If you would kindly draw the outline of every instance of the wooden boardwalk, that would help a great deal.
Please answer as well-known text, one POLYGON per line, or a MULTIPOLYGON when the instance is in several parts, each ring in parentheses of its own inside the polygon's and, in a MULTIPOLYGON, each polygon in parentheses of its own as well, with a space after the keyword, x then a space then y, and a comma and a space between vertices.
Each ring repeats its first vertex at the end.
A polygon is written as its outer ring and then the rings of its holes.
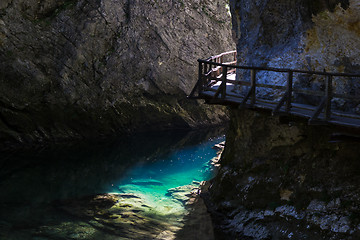
POLYGON ((348 113, 332 108, 332 101, 334 98, 346 100, 353 103, 360 103, 360 96, 336 92, 333 86, 336 85, 336 81, 359 81, 360 85, 360 74, 354 74, 327 72, 308 71, 291 69, 242 66, 236 65, 236 51, 231 51, 203 60, 198 59, 199 65, 198 81, 188 98, 204 99, 208 104, 231 105, 241 108, 261 109, 270 110, 273 115, 292 115, 302 117, 308 119, 308 124, 320 124, 322 125, 331 124, 360 129, 360 115, 348 113), (324 79, 324 90, 316 90, 294 87, 294 82, 296 82, 296 76, 305 75, 324 79), (267 84, 261 83, 257 77, 258 72, 281 73, 287 77, 284 80, 285 85, 267 84), (319 99, 315 105, 305 104, 297 99, 296 94, 319 99), (248 71, 248 81, 236 80, 236 71, 248 71), (266 89, 274 92, 272 100, 260 89, 266 89))

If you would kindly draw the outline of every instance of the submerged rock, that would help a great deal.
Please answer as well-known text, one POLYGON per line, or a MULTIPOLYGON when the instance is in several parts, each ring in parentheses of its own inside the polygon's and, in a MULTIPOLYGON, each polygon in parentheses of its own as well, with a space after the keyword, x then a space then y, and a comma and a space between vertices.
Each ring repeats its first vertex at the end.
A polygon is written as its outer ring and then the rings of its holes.
POLYGON ((186 204, 193 195, 194 194, 196 194, 199 190, 198 185, 184 185, 186 186, 182 186, 174 188, 168 189, 168 191, 167 195, 179 201, 184 204, 186 204))
MULTIPOLYGON (((169 190, 170 197, 154 200, 147 196, 140 193, 126 193, 122 194, 114 193, 102 194, 75 199, 71 199, 54 202, 54 207, 62 213, 72 216, 72 220, 63 221, 59 221, 55 224, 42 225, 33 230, 31 235, 38 239, 91 239, 93 238, 105 240, 122 239, 156 239, 167 240, 176 239, 180 240, 195 239, 214 239, 213 230, 210 216, 204 203, 200 197, 201 191, 206 191, 209 186, 202 183, 177 187, 169 190)), ((25 232, 23 236, 29 236, 29 232, 25 232)), ((7 237, 6 231, 1 234, 7 237)), ((14 238, 14 234, 8 235, 14 238)))
MULTIPOLYGON (((81 199, 67 200, 56 203, 56 207, 62 210, 69 214, 77 217, 82 220, 85 224, 92 226, 93 231, 98 231, 121 237, 125 239, 174 239, 175 233, 183 226, 182 219, 185 212, 184 208, 171 209, 175 206, 163 206, 163 211, 159 211, 160 208, 155 209, 151 202, 146 201, 146 197, 136 194, 103 194, 94 196, 86 197, 81 199), (158 237, 166 235, 166 238, 158 237)), ((51 227, 46 227, 52 232, 51 227)), ((77 240, 82 238, 73 238, 77 240)))

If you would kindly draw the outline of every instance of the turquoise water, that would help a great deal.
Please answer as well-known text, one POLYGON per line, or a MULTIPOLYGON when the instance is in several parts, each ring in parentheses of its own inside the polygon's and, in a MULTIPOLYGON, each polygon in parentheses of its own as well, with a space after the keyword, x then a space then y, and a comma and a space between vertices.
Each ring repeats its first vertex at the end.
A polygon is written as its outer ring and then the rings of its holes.
POLYGON ((147 204, 160 211, 162 207, 166 206, 169 211, 169 206, 173 209, 180 210, 183 206, 178 202, 173 200, 167 190, 178 187, 195 183, 195 185, 203 181, 211 179, 214 175, 213 167, 210 160, 215 157, 217 152, 213 147, 217 143, 224 141, 224 137, 215 137, 195 145, 184 147, 180 149, 174 149, 168 154, 160 158, 156 158, 138 163, 129 169, 124 176, 113 183, 109 192, 118 193, 135 194, 141 196, 147 204))
POLYGON ((94 228, 92 220, 79 219, 58 208, 58 203, 62 201, 72 201, 106 193, 125 193, 137 195, 140 203, 130 203, 137 207, 148 206, 151 213, 164 216, 171 214, 180 218, 184 213, 184 204, 169 194, 168 190, 174 188, 210 179, 214 174, 210 160, 216 156, 216 150, 212 149, 214 145, 224 140, 221 136, 221 131, 205 131, 185 132, 148 133, 136 136, 130 136, 105 142, 82 143, 78 145, 58 146, 37 151, 27 151, 12 153, 0 153, 0 239, 38 239, 35 237, 44 237, 44 239, 78 239, 72 236, 82 233, 80 229, 87 228, 86 232, 94 232, 94 236, 102 236, 90 238, 90 234, 87 239, 113 239, 109 231, 98 226, 94 228))

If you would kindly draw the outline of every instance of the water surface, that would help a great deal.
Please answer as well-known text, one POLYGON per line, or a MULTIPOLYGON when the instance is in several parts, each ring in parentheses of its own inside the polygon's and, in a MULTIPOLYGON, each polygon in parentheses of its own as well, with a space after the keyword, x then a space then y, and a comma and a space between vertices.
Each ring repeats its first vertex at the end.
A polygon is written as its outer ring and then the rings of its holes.
MULTIPOLYGON (((183 204, 172 197, 167 190, 211 178, 213 173, 209 160, 217 153, 211 146, 223 140, 220 132, 198 131, 196 132, 175 132, 151 133, 115 139, 107 142, 97 142, 50 148, 39 151, 31 151, 0 154, 0 239, 100 239, 113 239, 111 232, 103 233, 101 226, 93 227, 97 222, 93 219, 81 219, 59 209, 59 202, 85 198, 89 196, 108 193, 129 194, 140 196, 144 205, 148 206, 151 210, 164 215, 183 210, 183 204)), ((117 232, 118 236, 122 234, 117 232)))

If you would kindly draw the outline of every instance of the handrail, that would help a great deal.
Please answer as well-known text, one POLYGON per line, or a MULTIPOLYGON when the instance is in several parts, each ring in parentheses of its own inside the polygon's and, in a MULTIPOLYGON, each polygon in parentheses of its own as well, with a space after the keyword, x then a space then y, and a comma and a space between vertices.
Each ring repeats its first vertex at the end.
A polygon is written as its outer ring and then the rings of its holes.
POLYGON ((209 61, 213 59, 219 58, 226 55, 235 54, 236 57, 236 52, 238 51, 234 50, 232 51, 225 52, 214 56, 212 56, 208 58, 207 57, 207 61, 209 61))
POLYGON ((360 77, 360 74, 343 73, 331 72, 311 71, 293 69, 283 68, 262 67, 247 66, 230 64, 218 63, 206 60, 198 59, 197 61, 200 63, 204 63, 222 67, 229 67, 233 68, 251 70, 251 69, 259 71, 263 71, 284 72, 289 72, 291 71, 295 73, 300 73, 311 74, 327 76, 332 76, 353 77, 360 77))
MULTIPOLYGON (((314 96, 322 97, 322 101, 316 109, 310 105, 302 105, 309 109, 313 108, 310 118, 309 123, 313 124, 316 122, 327 122, 331 121, 339 115, 338 111, 333 112, 331 108, 333 98, 343 98, 353 100, 360 100, 360 96, 355 96, 347 94, 340 94, 333 91, 333 77, 360 78, 360 73, 345 73, 318 71, 310 71, 286 68, 279 68, 252 66, 236 65, 236 51, 230 51, 207 58, 206 60, 198 59, 199 65, 199 78, 194 88, 189 96, 191 98, 202 98, 217 104, 221 104, 225 102, 229 102, 237 103, 243 107, 268 107, 261 105, 264 101, 261 95, 259 96, 256 89, 259 87, 264 88, 276 89, 284 91, 280 101, 273 101, 274 108, 271 108, 273 114, 285 113, 286 114, 293 114, 302 109, 293 97, 293 93, 301 93, 314 96), (326 89, 321 91, 298 88, 293 86, 295 76, 294 73, 325 76, 326 89), (285 86, 270 84, 257 83, 257 76, 259 71, 266 71, 282 73, 287 73, 287 79, 284 78, 285 86), (230 75, 234 76, 236 69, 240 69, 251 70, 251 78, 247 81, 236 79, 227 79, 230 75), (239 93, 235 94, 231 92, 227 92, 227 84, 234 85, 251 87, 246 89, 247 92, 241 94, 239 93), (224 63, 225 57, 228 62, 224 63), (198 96, 194 96, 197 91, 198 96), (318 118, 324 118, 320 121, 318 118), (247 104, 248 100, 251 103, 247 104)), ((360 128, 360 115, 358 118, 360 128)))

